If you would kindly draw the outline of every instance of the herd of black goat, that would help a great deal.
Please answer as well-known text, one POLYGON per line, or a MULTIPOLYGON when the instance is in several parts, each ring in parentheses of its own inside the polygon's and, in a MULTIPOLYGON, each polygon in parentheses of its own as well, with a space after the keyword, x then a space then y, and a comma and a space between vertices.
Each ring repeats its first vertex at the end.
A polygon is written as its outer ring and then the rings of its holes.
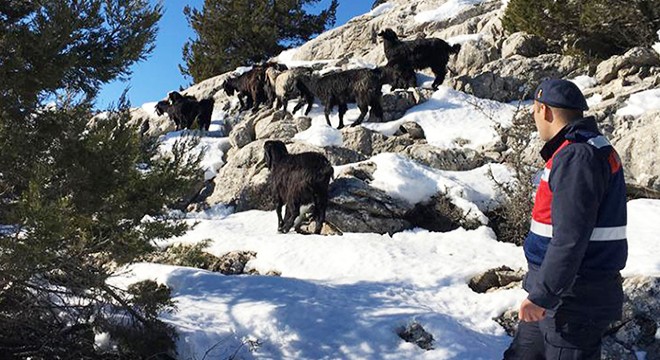
MULTIPOLYGON (((430 68, 435 76, 432 86, 434 90, 444 81, 450 56, 460 51, 460 44, 450 45, 440 38, 427 38, 408 41, 401 40, 393 30, 388 28, 378 34, 383 40, 384 52, 388 61, 386 65, 372 69, 353 69, 321 75, 316 74, 312 68, 302 67, 288 69, 285 65, 272 62, 253 66, 251 70, 229 78, 221 86, 229 96, 237 95, 241 110, 251 109, 255 111, 263 104, 286 110, 289 99, 299 99, 293 110, 293 114, 306 105, 305 115, 308 114, 315 99, 319 99, 323 105, 326 122, 331 125, 329 116, 335 106, 338 107, 339 129, 344 128, 344 116, 348 109, 348 103, 356 103, 360 111, 359 117, 353 122, 351 126, 360 125, 369 112, 370 119, 381 121, 383 117, 381 87, 385 84, 391 85, 393 89, 415 87, 417 83, 415 70, 430 68)), ((190 96, 183 96, 176 92, 168 94, 168 100, 161 101, 155 106, 159 116, 166 112, 175 123, 178 130, 191 127, 196 119, 199 128, 208 130, 214 100, 206 99, 199 101, 190 96)))
MULTIPOLYGON (((356 103, 360 111, 359 117, 353 122, 352 126, 360 124, 369 112, 370 119, 382 120, 383 116, 381 87, 388 83, 393 89, 415 87, 417 83, 415 70, 430 68, 435 76, 432 86, 434 90, 444 81, 450 56, 460 51, 460 44, 450 45, 442 39, 430 38, 402 41, 392 29, 385 29, 378 34, 383 40, 385 55, 388 61, 386 65, 372 69, 353 69, 321 75, 316 74, 312 68, 302 67, 288 69, 285 65, 271 62, 256 66, 240 75, 228 78, 222 86, 228 96, 237 95, 242 110, 257 110, 262 103, 287 110, 288 101, 297 98, 298 102, 294 108, 293 114, 306 105, 305 116, 309 113, 316 97, 324 106, 324 112, 327 124, 331 126, 329 116, 334 107, 338 107, 339 129, 345 126, 343 119, 350 103, 356 103)), ((325 221, 329 185, 334 170, 326 157, 321 154, 309 152, 289 155, 284 142, 271 140, 264 143, 264 158, 270 173, 271 190, 275 198, 279 232, 287 233, 292 227, 300 233, 301 209, 306 204, 313 204, 312 217, 315 221, 314 233, 319 234, 325 221), (286 204, 284 216, 280 213, 286 204)), ((156 106, 156 112, 160 115, 166 113, 175 122, 177 129, 189 129, 196 120, 200 129, 208 130, 214 103, 212 99, 197 100, 193 97, 170 92, 167 100, 160 101, 156 106)))

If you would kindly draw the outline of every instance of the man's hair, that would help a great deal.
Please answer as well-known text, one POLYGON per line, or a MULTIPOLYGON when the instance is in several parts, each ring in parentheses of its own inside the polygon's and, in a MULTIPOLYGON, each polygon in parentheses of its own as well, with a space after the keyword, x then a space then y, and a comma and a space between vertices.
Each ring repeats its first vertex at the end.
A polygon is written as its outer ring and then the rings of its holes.
POLYGON ((565 120, 570 123, 571 122, 580 119, 584 117, 583 112, 582 110, 574 109, 561 108, 549 106, 555 115, 565 120))

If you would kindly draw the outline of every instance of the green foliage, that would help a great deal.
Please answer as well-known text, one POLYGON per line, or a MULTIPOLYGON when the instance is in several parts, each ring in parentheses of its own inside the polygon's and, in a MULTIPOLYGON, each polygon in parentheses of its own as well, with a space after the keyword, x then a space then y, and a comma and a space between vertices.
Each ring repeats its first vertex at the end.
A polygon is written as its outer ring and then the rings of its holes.
POLYGON ((168 206, 180 201, 201 176, 198 168, 199 156, 187 155, 195 142, 179 143, 171 156, 161 156, 155 141, 140 137, 136 127, 130 125, 129 104, 121 98, 117 108, 100 115, 92 122, 91 102, 100 84, 127 73, 129 65, 143 58, 151 50, 161 9, 144 1, 112 0, 62 1, 0 1, 0 71, 8 76, 0 78, 0 216, 0 224, 10 224, 0 235, 0 353, 7 358, 55 359, 60 358, 92 359, 100 356, 94 346, 94 333, 107 332, 118 345, 118 353, 105 358, 156 358, 174 350, 175 330, 157 319, 157 312, 172 308, 168 291, 156 286, 139 286, 127 291, 110 286, 107 281, 119 265, 131 262, 154 249, 153 240, 184 234, 188 225, 169 218, 168 206))
POLYGON ((656 32, 660 26, 660 0, 588 0, 584 1, 568 0, 510 0, 503 19, 504 28, 510 32, 523 31, 540 36, 557 45, 563 45, 564 51, 581 54, 588 60, 603 59, 615 54, 620 54, 635 46, 651 46, 657 39, 656 32))
POLYGON ((184 11, 189 23, 197 35, 197 39, 187 42, 183 49, 183 56, 186 63, 185 67, 180 67, 181 73, 192 77, 195 83, 210 77, 232 70, 240 65, 253 64, 272 57, 288 47, 298 46, 334 24, 338 0, 333 0, 328 8, 316 15, 308 14, 304 8, 321 0, 205 0, 202 11, 186 6, 184 11))
POLYGON ((147 257, 147 261, 156 263, 180 266, 193 267, 202 269, 211 270, 213 265, 219 260, 219 258, 205 251, 211 241, 210 239, 207 239, 191 245, 178 244, 169 247, 161 252, 154 252, 147 257))

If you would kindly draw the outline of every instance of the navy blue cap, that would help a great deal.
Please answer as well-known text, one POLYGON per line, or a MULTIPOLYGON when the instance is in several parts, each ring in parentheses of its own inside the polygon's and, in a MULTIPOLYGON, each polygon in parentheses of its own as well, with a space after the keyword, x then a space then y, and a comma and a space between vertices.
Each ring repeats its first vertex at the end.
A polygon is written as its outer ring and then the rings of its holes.
POLYGON ((588 110, 588 106, 585 97, 577 86, 572 81, 557 79, 550 79, 542 82, 537 88, 534 95, 535 100, 550 106, 558 108, 572 109, 585 111, 588 110))

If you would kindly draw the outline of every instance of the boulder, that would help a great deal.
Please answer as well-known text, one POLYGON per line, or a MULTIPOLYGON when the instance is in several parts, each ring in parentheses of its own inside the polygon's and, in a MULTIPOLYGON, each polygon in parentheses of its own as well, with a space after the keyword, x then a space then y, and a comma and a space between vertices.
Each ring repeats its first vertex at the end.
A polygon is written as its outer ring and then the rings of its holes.
POLYGON ((457 75, 469 75, 471 76, 481 72, 485 65, 497 59, 498 55, 497 48, 489 42, 481 40, 475 41, 468 41, 462 44, 461 49, 458 54, 450 59, 449 67, 455 71, 457 75))
POLYGON ((405 114, 407 110, 416 105, 421 101, 425 101, 425 100, 416 95, 414 91, 398 89, 392 92, 383 94, 382 98, 383 114, 383 121, 387 122, 399 119, 405 114))
POLYGON ((425 134, 423 129, 418 123, 410 121, 405 121, 399 128, 395 135, 398 136, 406 134, 409 134, 412 139, 416 140, 420 140, 425 139, 425 134))
POLYGON ((521 269, 515 271, 507 266, 502 266, 498 268, 491 269, 470 279, 468 286, 474 291, 478 293, 484 293, 490 290, 504 287, 515 282, 521 282, 525 273, 525 271, 521 269))
POLYGON ((411 224, 404 218, 410 207, 401 200, 395 199, 378 189, 371 187, 364 181, 351 177, 341 177, 332 182, 330 186, 329 204, 326 215, 327 221, 342 232, 367 232, 384 234, 385 233, 392 234, 410 228, 411 224))
POLYGON ((660 55, 651 48, 641 47, 636 47, 628 51, 624 54, 614 56, 600 63, 597 67, 595 77, 600 84, 605 84, 623 75, 628 75, 650 67, 660 67, 660 55))
POLYGON ((526 57, 535 57, 544 53, 547 47, 543 39, 535 35, 533 35, 523 32, 517 32, 504 39, 502 46, 502 58, 508 58, 514 55, 518 55, 526 57))
POLYGON ((233 127, 229 134, 230 143, 233 148, 237 148, 239 149, 254 141, 256 137, 254 126, 254 119, 250 118, 244 120, 233 126, 233 127))
POLYGON ((343 147, 349 149, 353 150, 361 154, 369 156, 373 153, 373 145, 377 142, 384 142, 386 137, 380 133, 361 126, 355 127, 347 127, 341 130, 343 138, 343 147))
POLYGON ((407 326, 397 329, 397 333, 404 341, 416 344, 418 346, 422 349, 427 350, 433 350, 433 345, 434 337, 422 327, 423 326, 415 321, 407 326))
POLYGON ((257 140, 245 146, 229 157, 227 162, 214 179, 215 185, 213 194, 206 201, 211 205, 222 203, 234 206, 236 211, 244 211, 253 209, 266 210, 274 210, 274 199, 268 187, 267 181, 269 172, 263 161, 263 146, 266 140, 257 140))
POLYGON ((627 181, 638 186, 651 189, 651 190, 660 191, 660 157, 658 157, 658 150, 660 147, 660 111, 648 111, 638 119, 634 119, 622 123, 619 131, 615 131, 615 136, 610 140, 618 152, 624 165, 625 173, 627 177, 627 181))
POLYGON ((432 146, 428 144, 416 143, 406 148, 403 154, 410 158, 422 164, 433 168, 442 170, 461 171, 471 170, 481 166, 486 163, 484 156, 480 153, 474 150, 468 148, 454 149, 443 149, 432 146))
POLYGON ((420 227, 431 231, 440 232, 446 232, 454 230, 461 226, 461 221, 464 216, 463 211, 455 206, 446 195, 440 193, 430 198, 429 200, 418 203, 407 213, 406 217, 414 227, 420 227))
POLYGON ((506 59, 501 59, 488 63, 481 72, 473 76, 464 75, 451 80, 451 85, 455 88, 481 98, 485 98, 503 102, 509 102, 522 99, 529 99, 533 98, 532 92, 535 86, 543 80, 551 78, 565 78, 577 75, 580 68, 579 62, 575 57, 556 54, 545 54, 532 58, 528 58, 518 55, 514 55, 506 59))
POLYGON ((223 255, 211 266, 210 270, 215 272, 219 272, 225 275, 237 275, 244 274, 245 267, 248 262, 256 257, 256 252, 252 251, 233 251, 223 255))

